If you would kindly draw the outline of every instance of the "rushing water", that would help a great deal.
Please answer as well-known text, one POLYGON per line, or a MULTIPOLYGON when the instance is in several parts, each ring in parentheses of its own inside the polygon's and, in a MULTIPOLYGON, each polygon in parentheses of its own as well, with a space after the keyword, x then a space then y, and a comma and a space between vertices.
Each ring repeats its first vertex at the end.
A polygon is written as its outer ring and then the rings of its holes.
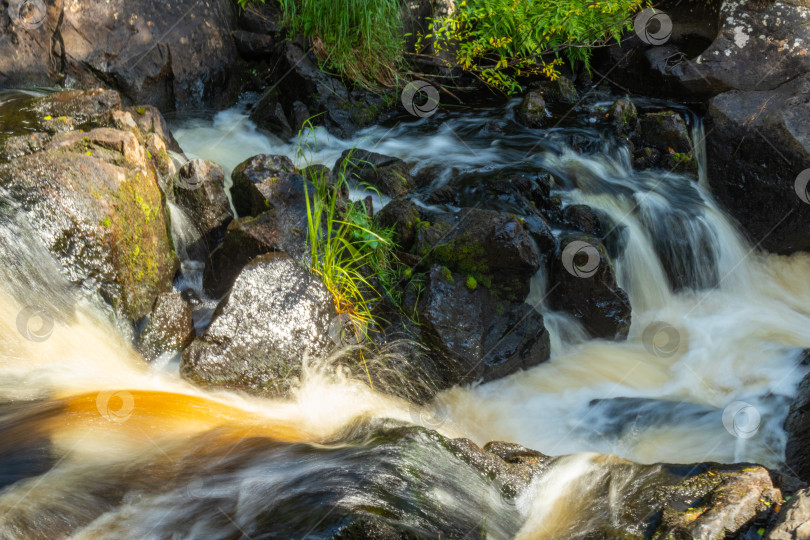
MULTIPOLYGON (((429 523, 478 524, 474 537, 558 538, 585 526, 606 505, 595 488, 611 470, 627 465, 607 453, 640 462, 753 461, 779 467, 786 437, 781 427, 796 386, 806 370, 800 362, 804 348, 810 346, 810 256, 767 256, 754 252, 704 190, 705 181, 660 171, 634 172, 628 151, 612 139, 602 117, 583 107, 557 127, 542 131, 524 129, 512 121, 514 103, 504 107, 439 114, 419 121, 409 117, 367 130, 347 142, 320 131, 306 135, 319 143, 306 159, 331 166, 344 150, 355 146, 402 158, 432 172, 437 186, 453 176, 467 178, 461 187, 464 204, 521 212, 480 196, 486 175, 499 171, 552 172, 565 203, 585 203, 607 214, 627 245, 615 262, 620 285, 629 292, 634 319, 627 342, 590 341, 572 319, 545 307, 545 278, 536 276, 528 301, 543 312, 552 337, 552 360, 525 372, 480 386, 447 390, 424 412, 401 400, 372 392, 360 381, 338 379, 311 366, 294 398, 283 402, 201 390, 178 379, 175 363, 145 364, 115 327, 95 307, 79 304, 46 252, 26 239, 25 221, 11 211, 0 215, 3 290, 0 296, 0 487, 0 538, 228 538, 325 537, 338 528, 347 512, 365 508, 420 533, 429 523), (402 423, 420 422, 450 436, 466 436, 482 444, 491 440, 514 441, 559 458, 522 498, 507 505, 493 486, 423 432, 396 435, 402 423), (44 305, 57 316, 49 340, 23 339, 16 320, 26 304, 44 305), (740 412, 737 426, 724 422, 723 409, 740 412), (682 277, 675 289, 672 274, 682 277)), ((228 171, 256 153, 286 154, 303 164, 294 144, 258 131, 240 108, 207 118, 178 121, 173 132, 188 156, 218 161, 228 171)), ((189 244, 193 235, 177 207, 171 208, 177 244, 189 244)), ((179 287, 199 288, 198 272, 187 270, 179 287)), ((700 148, 701 126, 690 114, 694 137, 700 148)))

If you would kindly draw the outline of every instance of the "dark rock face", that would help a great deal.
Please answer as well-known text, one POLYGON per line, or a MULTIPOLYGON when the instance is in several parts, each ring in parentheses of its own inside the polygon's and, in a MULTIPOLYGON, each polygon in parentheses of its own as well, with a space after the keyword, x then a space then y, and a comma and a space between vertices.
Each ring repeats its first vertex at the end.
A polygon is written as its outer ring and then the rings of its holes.
POLYGON ((522 302, 499 301, 490 291, 460 274, 453 274, 446 267, 434 266, 430 272, 427 285, 419 305, 419 311, 425 334, 431 345, 445 357, 443 377, 447 386, 472 382, 478 380, 489 381, 541 363, 549 358, 550 348, 549 336, 543 324, 543 317, 530 306, 522 302))
MULTIPOLYGON (((129 114, 120 110, 120 101, 114 92, 91 91, 83 92, 72 91, 19 103, 19 119, 30 132, 19 136, 30 142, 21 154, 5 155, 9 162, 0 166, 0 185, 27 215, 43 244, 61 263, 68 279, 89 294, 99 293, 120 316, 134 321, 148 314, 157 296, 169 290, 177 267, 154 160, 147 157, 144 137, 129 114), (106 127, 115 123, 123 119, 128 131, 106 127), (79 126, 88 131, 74 131, 79 126)), ((0 142, 1 148, 14 142, 12 137, 0 142)))
POLYGON ((175 353, 180 351, 194 339, 195 333, 191 309, 185 301, 180 293, 173 292, 160 295, 155 302, 152 312, 140 336, 139 349, 147 359, 152 360, 165 353, 175 353))
POLYGON ((371 185, 378 189, 382 194, 395 197, 407 194, 415 187, 415 182, 410 173, 410 168, 403 160, 364 150, 358 149, 353 151, 345 151, 334 166, 334 171, 345 171, 347 179, 371 185))
POLYGON ((378 122, 396 108, 398 95, 391 93, 379 95, 357 88, 350 90, 340 79, 330 76, 319 69, 317 60, 311 50, 295 40, 279 44, 276 54, 274 77, 276 81, 255 106, 251 116, 256 123, 283 138, 293 135, 302 127, 304 121, 311 117, 314 125, 322 125, 332 133, 343 138, 350 137, 359 129, 378 122))
POLYGON ((714 98, 709 102, 706 130, 712 130, 707 142, 708 175, 712 191, 718 199, 740 223, 752 241, 760 247, 778 253, 788 253, 810 250, 810 204, 805 185, 797 185, 799 174, 810 166, 810 124, 806 121, 810 114, 810 75, 804 75, 772 91, 730 91, 714 98))
POLYGON ((202 235, 201 239, 205 245, 198 248, 192 247, 195 252, 206 252, 218 245, 224 237, 225 230, 234 217, 225 190, 225 174, 223 169, 215 163, 198 159, 190 161, 181 167, 173 181, 172 185, 175 202, 187 213, 202 235))
POLYGON ((800 382, 797 398, 792 404, 784 426, 788 436, 785 453, 786 457, 786 463, 790 471, 806 482, 810 482, 810 454, 808 450, 810 446, 810 374, 800 382))
POLYGON ((304 356, 317 358, 326 356, 334 346, 329 337, 329 325, 337 316, 331 295, 321 282, 284 253, 272 253, 256 257, 242 270, 228 295, 221 302, 208 329, 184 351, 181 372, 182 376, 202 386, 237 389, 269 396, 282 396, 288 394, 298 381, 304 356))
POLYGON ((197 2, 186 0, 158 6, 146 0, 113 0, 109 2, 66 2, 60 1, 49 3, 44 19, 37 27, 30 28, 9 19, 10 13, 4 10, 0 20, 0 86, 8 87, 38 85, 68 84, 83 87, 108 86, 118 90, 133 103, 147 103, 165 110, 226 104, 235 94, 227 90, 236 60, 236 48, 230 34, 236 27, 236 5, 229 1, 197 2))
POLYGON ((778 519, 773 529, 766 534, 765 540, 799 540, 810 538, 810 489, 804 489, 797 493, 785 504, 780 512, 778 519))
POLYGON ((625 339, 629 331, 631 315, 631 307, 626 292, 618 287, 613 268, 605 248, 597 238, 586 235, 570 234, 563 239, 559 256, 553 260, 548 298, 552 308, 569 313, 582 324, 592 336, 605 339, 625 339))

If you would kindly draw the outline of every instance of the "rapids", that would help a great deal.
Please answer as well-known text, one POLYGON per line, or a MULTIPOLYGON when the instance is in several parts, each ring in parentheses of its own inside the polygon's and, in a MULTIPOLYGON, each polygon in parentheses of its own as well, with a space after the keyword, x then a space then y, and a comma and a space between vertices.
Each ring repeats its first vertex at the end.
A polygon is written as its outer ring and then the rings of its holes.
MULTIPOLYGON (((700 181, 660 171, 634 171, 628 151, 614 140, 600 118, 587 112, 602 103, 597 98, 557 126, 539 133, 513 123, 514 105, 439 114, 421 121, 408 117, 362 131, 354 140, 340 140, 319 130, 304 135, 314 146, 306 161, 331 166, 343 151, 354 146, 394 156, 433 170, 437 185, 460 174, 464 202, 519 213, 506 202, 485 200, 477 189, 484 176, 496 171, 552 172, 559 182, 557 192, 567 204, 585 203, 606 213, 627 246, 615 260, 619 284, 630 294, 634 320, 626 343, 590 340, 570 317, 548 310, 546 276, 536 275, 527 301, 544 314, 552 339, 551 361, 489 384, 448 390, 423 410, 330 372, 324 359, 311 359, 302 386, 290 401, 270 400, 199 389, 178 378, 176 360, 146 365, 129 344, 129 338, 96 304, 80 301, 45 251, 27 240, 25 218, 4 207, 0 219, 0 441, 0 471, 0 538, 225 538, 326 537, 351 508, 372 508, 397 520, 393 508, 410 505, 408 527, 418 533, 430 519, 477 525, 476 533, 492 538, 557 538, 575 527, 583 531, 596 513, 608 513, 614 502, 601 500, 597 488, 614 469, 629 479, 635 473, 624 459, 642 462, 753 461, 776 467, 782 464, 785 440, 782 424, 803 374, 802 352, 810 343, 810 257, 761 255, 706 193, 702 169, 700 181), (493 486, 423 431, 408 432, 404 446, 388 435, 412 422, 481 444, 491 440, 513 441, 558 458, 519 500, 507 503, 493 486), (24 321, 19 316, 29 306, 43 307, 52 319, 34 309, 24 321), (270 523, 277 536, 264 534, 270 523)), ((228 174, 240 162, 256 153, 285 154, 302 164, 295 141, 282 141, 255 128, 242 107, 208 117, 174 119, 173 132, 187 155, 220 162, 228 174)), ((175 243, 183 247, 193 236, 178 207, 172 207, 175 243)), ((176 287, 200 289, 198 269, 186 266, 176 287)), ((702 128, 697 118, 687 110, 697 148, 702 148, 702 128)))

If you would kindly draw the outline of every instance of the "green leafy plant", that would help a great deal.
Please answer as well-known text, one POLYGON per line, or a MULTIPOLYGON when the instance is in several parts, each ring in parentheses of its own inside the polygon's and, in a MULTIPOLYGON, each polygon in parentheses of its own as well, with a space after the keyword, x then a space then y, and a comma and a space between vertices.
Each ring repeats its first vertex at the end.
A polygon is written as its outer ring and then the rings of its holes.
POLYGON ((402 62, 403 46, 402 27, 402 7, 399 0, 280 0, 285 25, 295 34, 299 33, 312 38, 314 52, 325 66, 356 82, 366 86, 395 86, 397 79, 397 71, 402 62))
POLYGON ((244 10, 247 6, 248 5, 252 3, 259 3, 264 4, 266 0, 237 0, 237 2, 242 9, 244 10))
POLYGON ((593 47, 605 44, 612 39, 619 40, 623 31, 632 29, 632 14, 646 4, 646 0, 462 0, 452 16, 433 20, 433 31, 417 41, 417 47, 421 47, 423 39, 432 38, 437 51, 454 51, 457 64, 463 69, 474 74, 487 84, 510 93, 521 91, 518 77, 542 74, 552 80, 560 76, 559 69, 565 56, 571 63, 582 62, 588 69, 593 47))

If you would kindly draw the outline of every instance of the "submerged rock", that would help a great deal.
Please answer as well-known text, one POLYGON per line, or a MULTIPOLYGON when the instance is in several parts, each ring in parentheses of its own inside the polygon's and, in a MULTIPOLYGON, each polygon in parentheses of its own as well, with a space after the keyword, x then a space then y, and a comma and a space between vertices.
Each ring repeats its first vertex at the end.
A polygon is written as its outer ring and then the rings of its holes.
POLYGON ((255 257, 240 273, 229 293, 220 303, 207 330, 184 351, 181 372, 183 377, 206 387, 238 389, 269 396, 285 396, 298 384, 304 358, 318 359, 324 357, 335 347, 329 336, 330 323, 337 317, 332 296, 318 279, 284 253, 270 253, 255 257))
POLYGON ((423 325, 423 333, 432 350, 442 355, 443 387, 469 383, 480 380, 487 382, 536 365, 547 360, 550 355, 550 340, 541 315, 529 305, 522 302, 511 302, 498 299, 485 287, 479 286, 474 277, 452 273, 448 268, 436 265, 430 270, 427 283, 419 304, 419 318, 423 325))
POLYGON ((152 312, 140 336, 139 349, 147 359, 152 360, 165 353, 175 353, 180 351, 194 339, 195 333, 191 309, 184 299, 181 293, 172 292, 160 295, 155 302, 152 312))
POLYGON ((135 125, 128 132, 106 126, 115 124, 115 113, 120 111, 120 99, 114 92, 94 91, 71 91, 40 98, 34 98, 19 105, 21 124, 41 135, 34 138, 37 144, 29 145, 27 155, 21 155, 0 166, 0 186, 6 191, 5 195, 20 204, 43 244, 61 264, 68 279, 91 295, 98 293, 119 315, 134 321, 148 314, 157 296, 170 290, 177 264, 168 230, 168 223, 154 163, 148 157, 144 136, 135 125), (77 126, 89 131, 74 131, 77 126))

